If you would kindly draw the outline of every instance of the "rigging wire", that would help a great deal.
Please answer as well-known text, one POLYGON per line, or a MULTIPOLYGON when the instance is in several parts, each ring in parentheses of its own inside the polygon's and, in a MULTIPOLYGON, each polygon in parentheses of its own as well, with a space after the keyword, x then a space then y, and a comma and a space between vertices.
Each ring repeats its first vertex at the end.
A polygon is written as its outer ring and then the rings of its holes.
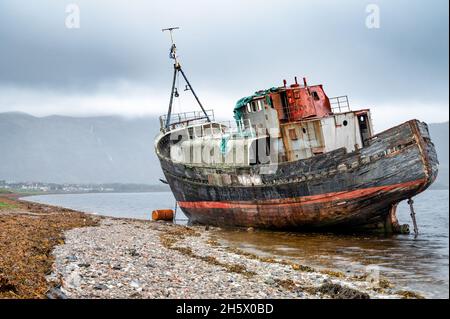
POLYGON ((181 113, 181 95, 180 95, 178 90, 179 88, 179 75, 177 78, 176 89, 177 87, 177 113, 181 113))

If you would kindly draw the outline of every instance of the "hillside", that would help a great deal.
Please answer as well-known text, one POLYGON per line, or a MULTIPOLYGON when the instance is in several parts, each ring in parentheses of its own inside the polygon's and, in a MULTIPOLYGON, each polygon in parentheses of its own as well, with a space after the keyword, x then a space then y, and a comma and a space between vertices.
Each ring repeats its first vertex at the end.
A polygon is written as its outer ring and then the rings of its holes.
MULTIPOLYGON (((0 180, 19 181, 33 181, 63 183, 135 183, 158 184, 162 173, 153 148, 153 141, 159 130, 159 123, 156 117, 128 119, 114 116, 77 118, 61 116, 52 116, 40 118, 22 113, 0 113, 0 180)), ((449 123, 430 124, 430 133, 438 151, 438 156, 441 163, 439 176, 434 188, 449 188, 449 154, 448 149, 449 123)))
POLYGON ((59 116, 52 116, 40 118, 21 113, 2 113, 0 117, 0 179, 18 181, 34 181, 64 183, 105 183, 109 182, 157 184, 162 174, 154 152, 153 144, 154 138, 158 132, 159 126, 156 118, 125 119, 120 117, 94 117, 78 118, 59 116))
POLYGON ((442 123, 438 123, 430 124, 429 128, 431 137, 434 143, 438 153, 438 157, 440 164, 439 172, 438 177, 436 181, 432 186, 434 188, 449 188, 449 122, 442 123))

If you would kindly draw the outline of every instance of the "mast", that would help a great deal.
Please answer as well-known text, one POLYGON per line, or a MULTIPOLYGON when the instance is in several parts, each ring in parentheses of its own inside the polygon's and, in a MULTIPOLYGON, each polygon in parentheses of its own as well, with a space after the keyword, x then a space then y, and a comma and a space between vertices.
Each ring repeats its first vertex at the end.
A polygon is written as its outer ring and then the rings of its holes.
POLYGON ((181 28, 177 27, 171 27, 169 28, 162 29, 162 32, 169 31, 171 41, 171 45, 169 57, 174 60, 174 69, 172 86, 168 110, 166 119, 165 130, 169 129, 171 116, 172 113, 173 97, 178 95, 176 86, 175 88, 177 78, 181 72, 181 75, 184 79, 189 89, 192 93, 204 114, 208 122, 212 122, 211 121, 208 115, 199 99, 182 68, 180 63, 178 59, 177 52, 176 54, 177 48, 173 36, 173 31, 181 28))

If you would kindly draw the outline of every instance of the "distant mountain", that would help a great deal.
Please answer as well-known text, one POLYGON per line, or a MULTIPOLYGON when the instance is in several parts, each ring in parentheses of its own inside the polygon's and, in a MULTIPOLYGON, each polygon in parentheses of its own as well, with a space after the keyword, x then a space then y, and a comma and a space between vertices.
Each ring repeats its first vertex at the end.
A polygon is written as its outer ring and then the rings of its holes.
POLYGON ((64 183, 106 183, 110 182, 158 184, 158 179, 163 175, 154 152, 154 138, 159 131, 159 123, 157 118, 150 117, 146 118, 127 119, 115 116, 78 118, 62 116, 52 116, 40 118, 22 113, 0 113, 0 180, 19 181, 34 181, 64 183))
POLYGON ((442 123, 434 123, 429 125, 429 127, 431 138, 435 145, 437 151, 440 164, 438 176, 436 182, 431 186, 434 188, 449 188, 449 122, 442 123))
MULTIPOLYGON (((62 116, 52 116, 40 118, 22 113, 0 113, 0 180, 17 181, 33 181, 63 183, 134 183, 157 184, 163 175, 158 161, 154 153, 154 137, 159 133, 159 120, 155 117, 128 119, 116 116, 79 118, 62 116)), ((430 133, 438 151, 438 156, 441 164, 438 179, 433 186, 437 188, 449 188, 449 152, 448 147, 449 123, 430 124, 430 133)))

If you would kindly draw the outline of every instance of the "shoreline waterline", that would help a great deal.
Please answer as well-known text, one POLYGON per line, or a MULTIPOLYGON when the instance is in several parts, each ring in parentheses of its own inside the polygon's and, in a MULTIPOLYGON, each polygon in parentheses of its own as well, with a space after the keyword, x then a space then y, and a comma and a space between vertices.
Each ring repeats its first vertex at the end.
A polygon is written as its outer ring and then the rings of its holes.
MULTIPOLYGON (((235 230, 221 230, 214 237, 224 245, 252 254, 262 257, 270 257, 289 260, 314 267, 331 269, 345 273, 354 273, 360 271, 377 269, 382 276, 387 278, 402 289, 417 291, 430 298, 448 298, 448 199, 448 190, 429 190, 416 199, 417 216, 420 234, 416 240, 413 235, 387 236, 373 236, 365 235, 351 236, 328 234, 309 234, 259 231, 249 232, 235 230)), ((170 208, 173 204, 170 192, 163 197, 150 193, 144 194, 110 195, 101 197, 112 205, 120 206, 122 213, 136 208, 128 206, 128 200, 143 204, 136 209, 143 209, 149 212, 156 208, 170 208), (165 205, 163 198, 168 198, 165 205)), ((407 204, 403 203, 399 207, 399 218, 401 223, 410 222, 407 204)), ((88 199, 97 203, 95 195, 89 195, 88 199)), ((60 201, 61 197, 52 198, 60 201)), ((75 195, 80 197, 86 198, 82 195, 75 195)), ((179 210, 178 216, 182 217, 179 210)))
POLYGON ((400 291, 384 279, 376 283, 367 280, 368 273, 358 277, 346 275, 332 270, 326 271, 316 269, 297 263, 281 259, 266 259, 237 250, 217 242, 212 238, 221 230, 212 227, 207 231, 203 226, 187 227, 170 223, 97 216, 53 206, 41 204, 36 204, 14 199, 7 200, 16 206, 1 211, 0 218, 13 221, 19 217, 38 219, 43 222, 54 222, 56 213, 70 221, 73 214, 78 214, 84 221, 93 218, 93 223, 65 229, 61 234, 65 240, 55 243, 48 256, 52 271, 49 276, 47 270, 39 276, 47 275, 47 288, 40 286, 41 298, 233 298, 415 298, 421 298, 420 294, 409 291, 400 291))

